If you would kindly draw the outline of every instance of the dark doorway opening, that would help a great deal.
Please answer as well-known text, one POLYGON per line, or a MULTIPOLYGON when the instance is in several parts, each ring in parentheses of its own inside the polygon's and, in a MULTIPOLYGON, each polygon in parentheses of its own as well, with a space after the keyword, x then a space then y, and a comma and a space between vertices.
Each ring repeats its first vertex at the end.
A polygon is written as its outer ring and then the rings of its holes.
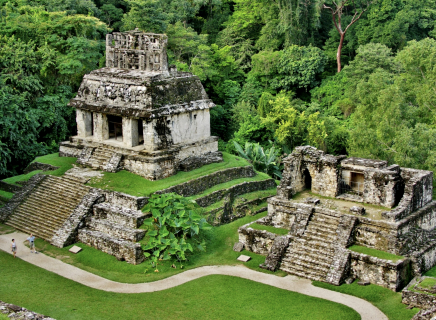
POLYGON ((109 133, 109 139, 121 140, 122 141, 123 140, 122 129, 122 117, 110 115, 107 116, 108 119, 109 133))
POLYGON ((91 112, 91 135, 94 136, 94 114, 95 113, 91 112))
POLYGON ((140 119, 138 119, 138 144, 142 144, 144 143, 143 130, 143 121, 140 119))
POLYGON ((304 174, 304 181, 305 189, 307 189, 311 190, 312 184, 312 178, 310 174, 308 169, 306 168, 304 171, 303 176, 304 174))
POLYGON ((364 175, 363 173, 351 172, 350 177, 350 186, 353 191, 360 195, 362 195, 364 190, 364 175))

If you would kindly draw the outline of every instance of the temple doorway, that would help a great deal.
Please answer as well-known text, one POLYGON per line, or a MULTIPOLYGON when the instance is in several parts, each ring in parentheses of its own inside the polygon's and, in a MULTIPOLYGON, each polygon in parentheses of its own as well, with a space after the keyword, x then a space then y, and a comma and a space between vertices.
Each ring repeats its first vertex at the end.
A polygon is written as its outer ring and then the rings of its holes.
POLYGON ((306 168, 304 171, 303 175, 304 177, 304 183, 305 189, 307 189, 311 190, 312 184, 312 178, 308 169, 306 168))
POLYGON ((109 139, 113 139, 119 141, 123 141, 122 126, 122 117, 110 115, 107 116, 108 119, 109 133, 109 139))

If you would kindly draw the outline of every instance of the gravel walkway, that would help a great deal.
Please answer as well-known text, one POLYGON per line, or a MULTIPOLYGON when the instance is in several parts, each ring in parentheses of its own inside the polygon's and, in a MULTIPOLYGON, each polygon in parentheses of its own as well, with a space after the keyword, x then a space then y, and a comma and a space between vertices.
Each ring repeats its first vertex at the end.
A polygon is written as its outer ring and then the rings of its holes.
POLYGON ((149 283, 130 284, 114 282, 88 272, 43 254, 31 254, 28 248, 23 243, 29 235, 19 232, 8 234, 0 236, 0 249, 10 253, 10 243, 12 238, 15 238, 18 245, 17 257, 32 264, 89 287, 101 290, 120 293, 139 293, 159 291, 174 287, 195 279, 205 276, 214 274, 234 276, 254 281, 279 288, 312 296, 343 304, 357 311, 361 316, 362 320, 382 320, 388 319, 381 311, 370 303, 362 299, 348 295, 313 286, 310 280, 300 278, 290 275, 283 277, 279 277, 271 274, 267 274, 252 270, 242 266, 206 266, 192 269, 165 279, 149 283))

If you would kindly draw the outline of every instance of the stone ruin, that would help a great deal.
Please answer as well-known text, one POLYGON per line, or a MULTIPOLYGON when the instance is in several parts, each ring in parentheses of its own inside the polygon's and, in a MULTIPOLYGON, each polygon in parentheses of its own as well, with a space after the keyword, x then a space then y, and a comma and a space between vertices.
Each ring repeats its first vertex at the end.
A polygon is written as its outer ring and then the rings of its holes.
POLYGON ((78 157, 77 163, 97 169, 113 172, 123 169, 142 176, 150 180, 158 180, 175 174, 179 170, 188 171, 209 163, 222 161, 222 156, 218 149, 218 138, 210 135, 210 110, 215 104, 209 99, 198 77, 186 72, 179 72, 173 67, 169 68, 166 55, 167 35, 146 33, 136 30, 127 32, 116 32, 106 36, 106 68, 95 70, 84 76, 76 97, 68 104, 76 109, 77 135, 60 144, 59 156, 78 157))
POLYGON ((262 267, 272 270, 280 269, 292 274, 337 285, 358 277, 363 283, 374 283, 396 291, 404 287, 414 275, 421 275, 436 264, 436 202, 432 200, 433 184, 433 173, 430 171, 402 168, 397 165, 388 166, 387 161, 374 160, 330 155, 309 146, 297 147, 291 155, 284 159, 285 166, 282 179, 276 197, 268 199, 268 215, 255 222, 261 224, 290 230, 287 235, 281 236, 262 230, 255 230, 248 224, 239 228, 239 240, 246 249, 267 256, 262 267), (353 244, 383 251, 405 257, 396 261, 381 259, 346 249, 353 244))

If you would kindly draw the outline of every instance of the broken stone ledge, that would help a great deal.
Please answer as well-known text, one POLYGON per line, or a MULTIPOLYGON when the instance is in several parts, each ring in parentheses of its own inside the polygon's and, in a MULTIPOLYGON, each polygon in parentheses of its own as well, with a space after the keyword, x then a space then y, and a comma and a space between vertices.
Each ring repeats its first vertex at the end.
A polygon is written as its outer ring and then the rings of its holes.
POLYGON ((54 320, 56 319, 34 312, 28 310, 28 309, 12 304, 6 303, 2 301, 0 301, 0 313, 6 315, 9 319, 30 320, 54 320))

